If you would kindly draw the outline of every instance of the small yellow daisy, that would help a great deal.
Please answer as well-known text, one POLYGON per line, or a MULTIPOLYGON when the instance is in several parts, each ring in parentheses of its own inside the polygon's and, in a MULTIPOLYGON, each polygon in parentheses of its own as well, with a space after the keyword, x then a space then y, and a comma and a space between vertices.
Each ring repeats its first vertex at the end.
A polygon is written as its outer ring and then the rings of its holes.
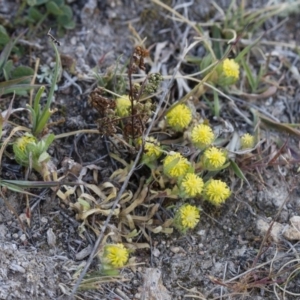
POLYGON ((200 195, 203 189, 204 184, 202 178, 193 173, 188 173, 183 179, 180 185, 180 188, 183 193, 183 197, 194 197, 200 195))
POLYGON ((226 160, 226 156, 224 152, 224 150, 221 150, 215 147, 211 147, 205 151, 203 156, 204 166, 207 170, 215 170, 220 168, 225 164, 226 160))
POLYGON ((181 131, 189 125, 192 119, 192 115, 191 111, 187 105, 183 104, 178 104, 173 107, 166 115, 167 122, 170 127, 177 131, 181 131))
POLYGON ((241 149, 243 149, 252 148, 254 145, 254 136, 250 135, 249 133, 245 133, 241 138, 241 149))
POLYGON ((181 176, 185 175, 190 167, 190 164, 187 159, 183 157, 180 153, 173 152, 169 152, 171 153, 165 157, 163 164, 164 172, 167 176, 174 178, 177 178, 181 176))
POLYGON ((208 201, 217 206, 218 206, 225 202, 225 200, 229 197, 231 193, 229 188, 226 183, 220 180, 214 180, 212 179, 207 182, 204 186, 204 194, 203 192, 204 199, 208 201))
POLYGON ((174 226, 180 231, 184 233, 189 229, 193 229, 198 224, 200 217, 200 212, 198 208, 194 206, 188 204, 184 204, 186 205, 181 206, 176 213, 174 219, 174 226))
POLYGON ((122 96, 116 99, 116 114, 121 117, 124 117, 129 116, 129 110, 131 106, 131 102, 128 95, 122 95, 122 96))
POLYGON ((202 149, 206 148, 208 146, 214 141, 215 137, 215 136, 211 128, 207 125, 203 124, 199 124, 192 129, 191 135, 191 139, 194 145, 199 148, 202 149))
POLYGON ((109 264, 114 267, 122 267, 127 263, 129 256, 129 251, 123 246, 125 245, 118 243, 120 244, 109 244, 104 247, 103 261, 109 264))
POLYGON ((232 59, 230 59, 226 58, 223 62, 222 67, 223 73, 226 77, 230 77, 236 81, 238 80, 239 76, 239 65, 232 59))

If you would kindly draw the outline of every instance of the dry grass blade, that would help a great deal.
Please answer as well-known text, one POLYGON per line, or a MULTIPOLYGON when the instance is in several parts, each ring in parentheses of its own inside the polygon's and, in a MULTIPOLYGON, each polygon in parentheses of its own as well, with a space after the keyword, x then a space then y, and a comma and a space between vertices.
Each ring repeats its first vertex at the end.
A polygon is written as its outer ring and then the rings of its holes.
POLYGON ((299 126, 299 124, 282 124, 278 122, 274 121, 267 117, 262 115, 263 114, 258 113, 259 118, 260 118, 265 125, 266 126, 269 128, 277 130, 283 132, 291 134, 297 137, 300 137, 300 131, 296 129, 295 129, 292 127, 299 126))

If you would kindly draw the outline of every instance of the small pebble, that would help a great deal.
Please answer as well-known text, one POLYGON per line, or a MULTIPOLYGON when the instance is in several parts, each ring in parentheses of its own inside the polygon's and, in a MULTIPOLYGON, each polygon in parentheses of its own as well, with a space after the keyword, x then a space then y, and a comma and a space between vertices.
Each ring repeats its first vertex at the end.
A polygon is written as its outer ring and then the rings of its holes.
POLYGON ((170 247, 171 252, 176 253, 178 253, 180 251, 180 247, 170 247))
POLYGON ((77 39, 74 35, 70 40, 71 45, 75 46, 77 43, 77 39))
POLYGON ((11 270, 16 271, 21 273, 25 273, 25 269, 19 265, 12 263, 9 267, 11 270))
POLYGON ((0 237, 5 237, 7 233, 7 227, 3 224, 1 224, 0 227, 0 237))
POLYGON ((196 232, 198 233, 197 234, 201 236, 204 236, 205 234, 205 230, 200 230, 196 232))
POLYGON ((89 256, 92 251, 93 248, 90 244, 89 246, 83 249, 75 255, 76 260, 81 260, 88 256, 89 256))
POLYGON ((45 217, 41 217, 40 221, 45 224, 48 223, 48 219, 45 217))
POLYGON ((55 247, 56 243, 56 237, 52 229, 53 228, 49 228, 47 231, 47 241, 49 246, 51 247, 55 247))
POLYGON ((152 252, 153 256, 155 257, 159 257, 160 255, 160 251, 156 248, 154 248, 152 252))
POLYGON ((23 242, 25 242, 27 239, 25 234, 23 234, 20 236, 20 240, 23 242))
POLYGON ((20 236, 16 233, 15 233, 11 236, 15 239, 16 239, 20 236))

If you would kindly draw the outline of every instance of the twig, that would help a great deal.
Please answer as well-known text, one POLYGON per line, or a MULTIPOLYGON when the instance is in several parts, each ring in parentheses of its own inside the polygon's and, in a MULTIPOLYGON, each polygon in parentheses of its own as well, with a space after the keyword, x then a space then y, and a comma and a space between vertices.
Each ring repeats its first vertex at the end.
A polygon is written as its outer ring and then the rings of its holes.
POLYGON ((59 41, 49 32, 51 32, 51 28, 50 28, 47 34, 57 46, 60 46, 61 45, 59 41))

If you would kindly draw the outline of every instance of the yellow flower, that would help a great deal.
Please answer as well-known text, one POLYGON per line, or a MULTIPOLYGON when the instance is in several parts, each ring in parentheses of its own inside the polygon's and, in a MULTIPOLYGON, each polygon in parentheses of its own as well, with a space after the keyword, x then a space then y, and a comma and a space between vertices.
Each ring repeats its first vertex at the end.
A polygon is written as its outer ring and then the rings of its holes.
MULTIPOLYGON (((148 137, 145 142, 144 145, 144 153, 142 158, 142 162, 146 164, 150 164, 160 157, 162 153, 162 148, 161 150, 160 144, 156 139, 152 137, 148 137)), ((137 144, 141 146, 142 144, 142 140, 140 137, 137 141, 137 144)))
POLYGON ((107 244, 104 249, 103 260, 104 262, 109 264, 114 267, 122 267, 127 263, 129 256, 129 251, 125 248, 123 244, 107 244))
POLYGON ((188 126, 192 119, 192 115, 191 111, 186 104, 179 104, 173 107, 166 115, 167 122, 173 129, 177 131, 181 131, 188 126))
POLYGON ((186 158, 185 158, 179 153, 174 152, 170 152, 170 154, 166 156, 163 163, 164 171, 165 174, 170 177, 177 178, 181 176, 185 175, 190 167, 190 164, 186 158))
POLYGON ((15 143, 16 143, 16 147, 23 152, 25 152, 27 147, 27 145, 31 144, 35 144, 36 142, 36 138, 30 134, 26 133, 22 136, 23 137, 18 138, 15 143))
POLYGON ((239 66, 233 59, 229 59, 227 58, 223 61, 222 66, 223 73, 226 77, 231 78, 235 81, 237 81, 239 77, 239 66))
POLYGON ((204 184, 202 178, 193 173, 188 173, 181 182, 180 187, 183 193, 183 197, 194 197, 201 194, 204 184))
POLYGON ((241 137, 241 147, 242 149, 251 148, 254 146, 254 136, 251 135, 247 133, 245 134, 241 137))
POLYGON ((160 147, 160 143, 156 139, 152 137, 148 137, 145 143, 144 148, 145 154, 144 154, 147 158, 151 158, 156 159, 162 154, 162 151, 160 147))
POLYGON ((208 170, 215 170, 219 169, 223 166, 226 161, 226 156, 224 152, 224 150, 221 150, 215 147, 211 147, 205 151, 203 157, 204 167, 208 170))
POLYGON ((213 180, 213 179, 209 181, 204 185, 204 191, 203 195, 205 199, 213 204, 218 206, 223 203, 224 203, 226 199, 230 196, 231 193, 229 188, 226 183, 220 180, 213 180))
POLYGON ((129 115, 129 109, 131 106, 131 102, 128 95, 122 95, 121 97, 116 99, 116 114, 121 117, 125 117, 129 115))
POLYGON ((191 134, 191 139, 194 145, 201 149, 203 149, 210 145, 214 140, 215 138, 214 134, 211 128, 207 125, 203 124, 198 124, 200 125, 195 126, 192 131, 191 134))
POLYGON ((200 217, 200 212, 198 208, 194 206, 188 204, 182 205, 176 213, 174 219, 174 226, 180 231, 184 233, 189 229, 193 229, 198 224, 200 217))

